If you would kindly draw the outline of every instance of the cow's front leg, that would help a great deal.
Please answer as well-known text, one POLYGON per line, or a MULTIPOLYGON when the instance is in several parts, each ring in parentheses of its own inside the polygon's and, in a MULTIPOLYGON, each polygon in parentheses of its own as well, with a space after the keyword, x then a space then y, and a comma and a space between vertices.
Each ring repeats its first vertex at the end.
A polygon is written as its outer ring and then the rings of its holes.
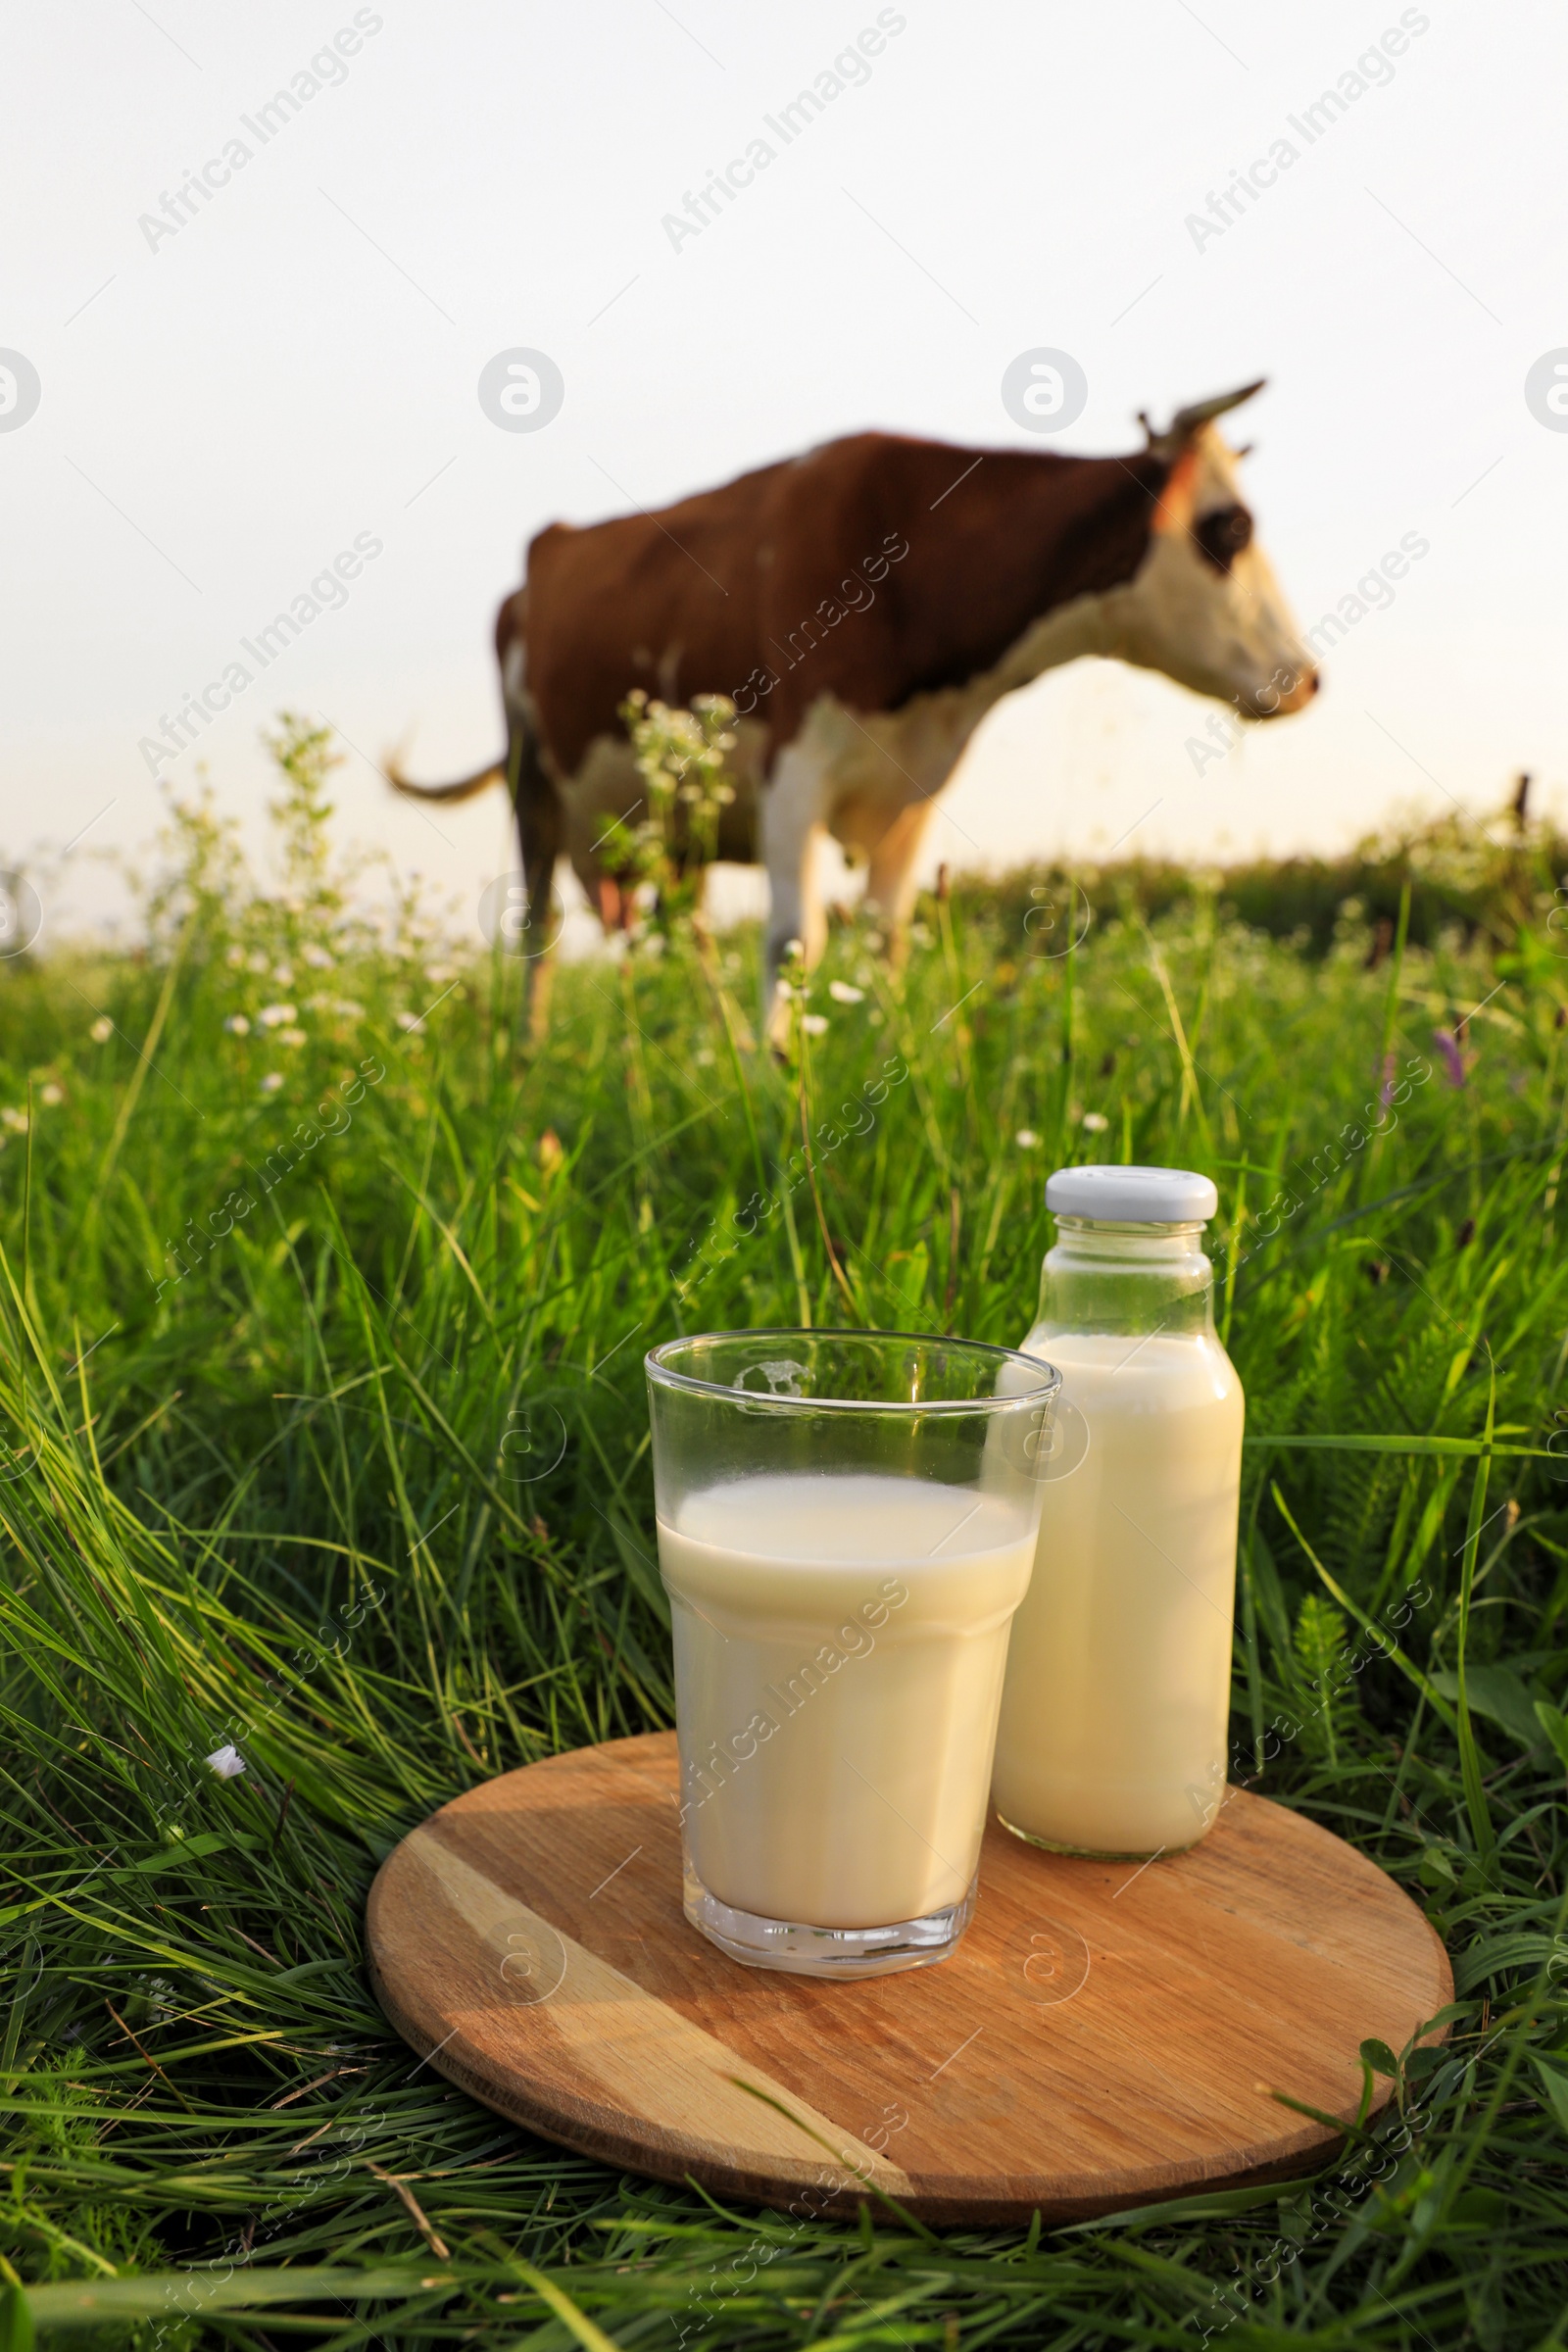
POLYGON ((893 963, 902 964, 907 953, 907 928, 917 893, 916 863, 935 803, 929 795, 903 808, 870 852, 864 901, 865 911, 876 910, 886 928, 893 963))
POLYGON ((779 756, 761 803, 760 848, 769 882, 770 903, 766 934, 769 1040, 777 1046, 787 1034, 787 1001, 778 994, 778 978, 792 941, 800 941, 808 969, 820 959, 826 941, 826 921, 817 867, 817 848, 823 832, 824 764, 819 757, 796 744, 787 747, 779 756))

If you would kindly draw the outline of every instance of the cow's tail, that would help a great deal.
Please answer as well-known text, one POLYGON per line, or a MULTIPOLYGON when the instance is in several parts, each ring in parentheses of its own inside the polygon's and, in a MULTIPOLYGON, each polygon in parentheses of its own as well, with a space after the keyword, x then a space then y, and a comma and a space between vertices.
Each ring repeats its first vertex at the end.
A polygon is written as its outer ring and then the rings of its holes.
POLYGON ((387 759, 383 772, 388 782, 400 795, 425 801, 450 803, 467 800, 493 784, 505 784, 508 779, 506 761, 498 760, 465 778, 443 784, 431 785, 416 783, 404 774, 397 755, 387 759))

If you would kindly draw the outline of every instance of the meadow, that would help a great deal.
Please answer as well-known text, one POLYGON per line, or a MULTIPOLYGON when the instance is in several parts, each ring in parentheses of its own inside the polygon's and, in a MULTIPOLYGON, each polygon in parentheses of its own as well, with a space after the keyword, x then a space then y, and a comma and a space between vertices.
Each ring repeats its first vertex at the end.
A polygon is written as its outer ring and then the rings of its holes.
POLYGON ((1100 876, 963 886, 925 901, 902 976, 863 920, 844 922, 794 1004, 790 1053, 761 1050, 758 940, 680 921, 556 974, 546 1018, 524 1010, 528 964, 443 928, 406 892, 373 923, 335 863, 325 744, 297 727, 279 736, 278 872, 263 884, 201 804, 174 817, 136 954, 67 952, 0 964, 1 2034, 7 2128, 0 2222, 0 2345, 525 2344, 532 2347, 1165 2346, 1556 2347, 1568 2333, 1568 1259, 1567 957, 1547 847, 1521 831, 1504 921, 1410 920, 1420 877, 1384 913, 1348 885, 1330 922, 1269 936, 1203 878, 1154 912, 1100 876), (666 1605, 655 1572, 642 1350, 681 1329, 848 1322, 1016 1342, 1033 1319, 1050 1168, 1078 1156, 1176 1162, 1215 1177, 1219 1323, 1250 1396, 1234 1681, 1233 1774, 1332 1828, 1391 1870, 1447 1942, 1457 1988, 1446 2045, 1363 2054, 1393 2103, 1318 2180, 1201 2198, 1056 2232, 934 2232, 868 2206, 857 2226, 793 2223, 613 2173, 532 2138, 454 2092, 387 2032, 362 1969, 362 1906, 377 1862, 427 1811, 501 1769, 672 1720, 666 1605))

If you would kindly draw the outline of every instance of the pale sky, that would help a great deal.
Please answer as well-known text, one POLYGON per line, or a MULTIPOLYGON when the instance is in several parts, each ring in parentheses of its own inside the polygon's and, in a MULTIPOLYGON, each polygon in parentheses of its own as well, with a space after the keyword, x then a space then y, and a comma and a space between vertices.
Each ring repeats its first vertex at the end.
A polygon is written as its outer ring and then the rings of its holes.
POLYGON ((363 559, 336 600, 162 774, 188 789, 203 760, 224 808, 256 812, 268 787, 257 732, 282 704, 325 712, 360 752, 339 774, 340 830, 439 880, 466 920, 486 881, 514 861, 502 794, 425 816, 389 796, 368 762, 402 740, 415 772, 437 779, 479 765, 502 742, 490 627, 535 529, 660 504, 840 433, 872 424, 971 445, 1128 451, 1175 406, 1266 372, 1269 389, 1232 421, 1263 541, 1300 621, 1314 623, 1410 533, 1429 551, 1327 658, 1320 701, 1197 777, 1187 748, 1213 709, 1162 680, 1103 662, 1055 673, 992 716, 942 805, 929 853, 958 866, 1124 845, 1205 857, 1343 843, 1399 804, 1489 809, 1524 765, 1568 814, 1568 724, 1560 689, 1568 437, 1531 414, 1526 373, 1568 339, 1561 124, 1568 34, 1559 9, 1153 0, 1057 7, 1047 0, 799 0, 787 10, 717 0, 602 0, 587 7, 221 0, 81 0, 67 11, 7 7, 0 179, 8 235, 0 314, 5 721, 0 757, 0 859, 41 861, 89 828, 46 885, 46 940, 106 918, 118 891, 89 851, 145 847, 160 818, 143 741, 359 540, 363 559), (1002 406, 1004 369, 1040 345, 1070 352, 1088 378, 1087 406, 1057 441, 1030 437, 1002 406), (564 384, 561 411, 538 432, 503 432, 480 409, 480 370, 517 346, 547 353, 564 384), (775 158, 703 232, 673 243, 663 218, 759 137, 775 158), (882 47, 788 146, 763 125, 881 22, 882 47), (1298 152, 1226 227, 1192 221, 1282 139, 1298 152), (163 204, 204 169, 214 192, 170 233, 163 204), (1362 88, 1308 141, 1323 91, 1362 88), (315 80, 294 116, 258 110, 315 80))

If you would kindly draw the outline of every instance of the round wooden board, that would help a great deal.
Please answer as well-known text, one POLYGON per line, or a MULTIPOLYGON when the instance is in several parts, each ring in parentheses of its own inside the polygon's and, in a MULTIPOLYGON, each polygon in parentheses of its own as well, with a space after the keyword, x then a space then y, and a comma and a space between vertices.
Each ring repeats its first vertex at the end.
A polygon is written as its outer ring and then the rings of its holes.
POLYGON ((441 1809, 394 1849, 371 1887, 367 1925, 373 1982, 388 2019, 423 2059, 472 2096, 552 2140, 615 2166, 676 2181, 690 2175, 721 2196, 785 2207, 815 2183, 807 2211, 849 2210, 874 2187, 931 2222, 1060 2224, 1159 2199, 1315 2169, 1339 2138, 1270 2096, 1276 2090, 1348 2121, 1362 2092, 1358 2043, 1373 2035, 1397 2049, 1453 1995, 1448 1959, 1429 1924, 1388 1876, 1326 1830, 1265 1799, 1233 1789, 1200 1846, 1143 1866, 1049 1856, 991 1826, 974 1922, 956 1953, 938 1967, 837 1984, 734 1964, 688 1925, 682 1913, 675 1738, 663 1733, 566 1753, 491 1781, 441 1809))

